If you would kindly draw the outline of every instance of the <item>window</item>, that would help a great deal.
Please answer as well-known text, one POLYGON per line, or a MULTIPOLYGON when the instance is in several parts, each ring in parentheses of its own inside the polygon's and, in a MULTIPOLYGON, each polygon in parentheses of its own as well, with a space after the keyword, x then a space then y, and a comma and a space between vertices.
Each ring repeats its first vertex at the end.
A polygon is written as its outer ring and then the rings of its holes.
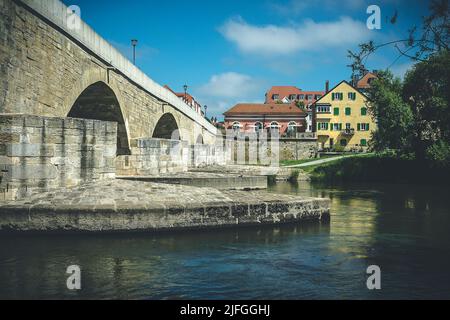
POLYGON ((304 94, 300 94, 298 97, 299 100, 304 100, 305 96, 304 94))
POLYGON ((345 139, 341 139, 340 141, 340 145, 343 147, 347 146, 347 140, 345 139))
POLYGON ((296 100, 296 96, 297 97, 295 94, 291 94, 289 97, 290 100, 292 101, 296 100))
POLYGON ((255 125, 255 132, 259 132, 263 130, 263 124, 261 122, 257 122, 253 125, 255 125))
POLYGON ((342 101, 343 99, 343 93, 332 93, 332 100, 335 101, 335 100, 342 101))
POLYGON ((273 100, 278 100, 279 98, 279 94, 274 94, 272 97, 273 100))
POLYGON ((358 131, 369 131, 369 124, 367 123, 358 123, 357 128, 358 131))
POLYGON ((330 112, 331 107, 329 106, 318 106, 317 108, 317 112, 320 113, 330 113, 331 111, 330 112))
POLYGON ((318 100, 323 96, 319 94, 317 95, 315 95, 315 100, 318 100))
POLYGON ((318 130, 328 130, 328 125, 330 125, 326 122, 318 122, 318 130))
POLYGON ((270 125, 270 130, 278 130, 279 132, 280 127, 278 123, 279 122, 272 122, 270 125))
POLYGON ((360 145, 363 146, 367 146, 367 140, 365 139, 361 139, 360 141, 360 145))
POLYGON ((356 93, 352 92, 349 92, 348 95, 348 99, 354 101, 356 100, 356 93))
POLYGON ((308 101, 312 101, 313 99, 313 95, 310 94, 306 96, 306 97, 308 101))
POLYGON ((346 123, 346 130, 350 130, 351 128, 351 124, 350 123, 346 123))
POLYGON ((333 123, 335 124, 330 124, 331 128, 330 127, 331 131, 338 131, 342 130, 342 124, 340 123, 333 123))
POLYGON ((339 116, 339 108, 334 108, 333 114, 335 115, 333 116, 339 116))
POLYGON ((345 108, 345 114, 346 116, 350 116, 351 114, 351 109, 352 108, 349 107, 345 108))
POLYGON ((366 107, 362 107, 361 110, 361 114, 362 116, 366 116, 367 114, 367 108, 366 107))
POLYGON ((236 131, 239 131, 242 126, 241 126, 240 122, 237 122, 237 121, 232 124, 232 129, 236 131))

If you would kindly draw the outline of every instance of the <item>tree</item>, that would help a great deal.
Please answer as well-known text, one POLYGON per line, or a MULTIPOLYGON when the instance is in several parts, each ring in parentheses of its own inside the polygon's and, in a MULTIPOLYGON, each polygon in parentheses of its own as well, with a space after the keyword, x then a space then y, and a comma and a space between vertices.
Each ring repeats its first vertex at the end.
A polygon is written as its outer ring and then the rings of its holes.
POLYGON ((442 51, 415 65, 406 75, 402 94, 404 99, 411 107, 414 118, 414 147, 417 157, 422 159, 427 158, 431 160, 435 160, 433 155, 440 159, 447 148, 450 141, 450 112, 449 108, 450 100, 450 51, 442 51), (442 149, 441 152, 437 149, 442 149))
MULTIPOLYGON (((449 0, 432 0, 430 4, 430 15, 424 18, 421 28, 412 27, 407 38, 376 45, 372 40, 360 45, 357 53, 349 51, 347 56, 353 60, 349 66, 352 70, 352 77, 360 77, 366 73, 365 63, 370 56, 380 48, 391 45, 395 47, 399 53, 398 58, 405 56, 416 62, 412 69, 407 73, 403 84, 399 79, 394 79, 391 73, 383 72, 379 74, 379 79, 374 81, 369 93, 372 104, 371 110, 378 123, 378 130, 374 135, 375 150, 380 150, 393 148, 402 152, 413 151, 417 160, 427 159, 445 166, 450 166, 450 116, 449 112, 450 92, 449 82, 450 66, 450 21, 449 0)), ((394 18, 391 23, 396 23, 394 18)))
POLYGON ((303 110, 305 109, 305 105, 303 101, 296 101, 296 103, 295 103, 297 107, 303 110))
POLYGON ((393 149, 408 153, 411 149, 412 133, 413 115, 410 106, 404 102, 401 94, 403 85, 399 78, 394 78, 393 74, 389 71, 382 71, 378 75, 378 77, 372 84, 368 92, 371 101, 369 109, 374 118, 378 123, 378 129, 374 134, 373 138, 374 150, 379 151, 387 149, 393 149))
MULTIPOLYGON (((378 44, 373 41, 366 42, 359 45, 359 52, 348 51, 348 56, 352 62, 349 66, 352 70, 352 79, 356 77, 361 78, 367 71, 365 64, 371 55, 381 48, 389 46, 393 46, 399 53, 394 63, 401 57, 405 56, 417 62, 424 62, 431 56, 442 51, 450 51, 450 19, 449 0, 431 0, 429 8, 430 12, 429 16, 423 18, 422 26, 420 29, 414 26, 410 29, 407 37, 385 43, 378 44)), ((391 21, 393 24, 397 21, 397 12, 391 21)))

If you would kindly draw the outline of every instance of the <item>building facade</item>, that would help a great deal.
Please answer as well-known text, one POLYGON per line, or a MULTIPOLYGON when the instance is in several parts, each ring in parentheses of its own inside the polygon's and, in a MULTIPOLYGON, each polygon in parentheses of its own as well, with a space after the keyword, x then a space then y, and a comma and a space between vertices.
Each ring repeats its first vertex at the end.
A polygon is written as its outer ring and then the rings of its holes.
POLYGON ((299 106, 303 106, 305 111, 307 114, 306 119, 306 123, 305 132, 313 132, 313 116, 312 105, 319 99, 324 95, 325 91, 304 91, 294 86, 273 86, 265 95, 265 103, 268 104, 280 103, 287 104, 295 104, 299 106))
POLYGON ((298 133, 303 133, 306 129, 306 119, 307 115, 306 111, 293 104, 279 104, 268 103, 266 104, 238 104, 223 114, 225 115, 224 124, 226 129, 230 129, 241 132, 260 132, 263 130, 275 130, 279 132, 280 136, 285 137, 289 136, 296 137, 298 133))
POLYGON ((342 81, 335 87, 325 94, 321 99, 317 100, 313 107, 315 115, 315 129, 318 138, 319 150, 342 151, 366 151, 369 145, 373 133, 376 129, 376 124, 373 120, 368 108, 368 98, 359 90, 355 88, 345 81, 342 81))

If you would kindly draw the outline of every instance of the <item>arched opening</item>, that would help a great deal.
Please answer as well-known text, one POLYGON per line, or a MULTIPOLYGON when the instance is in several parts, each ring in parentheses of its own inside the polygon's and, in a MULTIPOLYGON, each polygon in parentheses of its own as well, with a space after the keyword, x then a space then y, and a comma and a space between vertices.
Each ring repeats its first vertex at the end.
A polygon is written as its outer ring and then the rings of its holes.
POLYGON ((254 124, 255 128, 255 132, 259 133, 262 132, 263 128, 263 123, 261 122, 257 122, 254 124))
POLYGON ((178 126, 176 120, 172 114, 170 113, 165 113, 159 120, 155 128, 152 136, 153 138, 168 139, 177 140, 181 140, 181 139, 178 126))
POLYGON ((68 117, 86 119, 116 122, 118 122, 117 135, 117 155, 131 155, 126 126, 119 102, 115 94, 111 88, 103 82, 96 82, 84 90, 77 99, 68 114, 68 117))
POLYGON ((233 121, 232 127, 231 125, 232 130, 236 132, 236 131, 240 131, 240 130, 243 126, 241 125, 239 121, 235 121, 234 123, 233 121))
POLYGON ((203 136, 200 134, 199 134, 196 140, 196 144, 204 144, 203 136))

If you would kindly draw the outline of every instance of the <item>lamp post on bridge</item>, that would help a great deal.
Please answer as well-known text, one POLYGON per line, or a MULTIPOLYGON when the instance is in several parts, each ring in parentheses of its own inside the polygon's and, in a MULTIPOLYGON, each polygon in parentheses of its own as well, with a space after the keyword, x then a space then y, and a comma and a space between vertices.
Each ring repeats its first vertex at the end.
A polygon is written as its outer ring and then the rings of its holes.
POLYGON ((134 39, 130 41, 132 42, 131 43, 133 48, 133 63, 135 66, 136 62, 136 47, 138 43, 138 40, 134 39))
POLYGON ((204 106, 205 112, 205 118, 207 118, 207 112, 208 106, 206 105, 204 106))
POLYGON ((185 84, 183 87, 184 89, 184 99, 187 104, 187 93, 188 85, 185 84))

